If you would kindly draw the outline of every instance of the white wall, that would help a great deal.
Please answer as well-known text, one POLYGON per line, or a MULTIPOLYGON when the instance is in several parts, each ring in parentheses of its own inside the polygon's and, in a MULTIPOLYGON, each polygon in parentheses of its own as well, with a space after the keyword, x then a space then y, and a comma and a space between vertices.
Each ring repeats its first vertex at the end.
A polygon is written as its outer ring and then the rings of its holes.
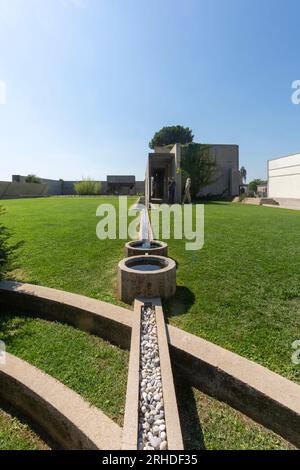
POLYGON ((300 199, 300 153, 268 161, 268 196, 271 198, 293 198, 300 199))

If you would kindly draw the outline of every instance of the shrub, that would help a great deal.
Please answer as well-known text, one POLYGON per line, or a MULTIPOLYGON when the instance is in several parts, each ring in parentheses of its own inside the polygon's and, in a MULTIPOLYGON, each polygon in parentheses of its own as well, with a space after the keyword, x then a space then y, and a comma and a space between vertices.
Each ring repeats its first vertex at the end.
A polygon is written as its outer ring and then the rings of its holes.
POLYGON ((74 183, 74 188, 78 195, 93 195, 100 194, 100 186, 101 188, 100 182, 94 181, 89 178, 86 179, 81 181, 77 183, 74 183))
MULTIPOLYGON (((2 278, 7 268, 11 249, 8 244, 9 233, 5 226, 2 223, 0 219, 0 279, 2 278)), ((5 210, 0 206, 0 217, 4 214, 5 210)))

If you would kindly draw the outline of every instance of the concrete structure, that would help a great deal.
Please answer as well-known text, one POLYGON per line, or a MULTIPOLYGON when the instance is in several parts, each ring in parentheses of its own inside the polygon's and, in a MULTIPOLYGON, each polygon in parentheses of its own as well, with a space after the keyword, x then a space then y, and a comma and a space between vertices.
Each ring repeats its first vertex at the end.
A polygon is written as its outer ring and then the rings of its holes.
MULTIPOLYGON (((41 183, 25 183, 26 176, 18 175, 12 175, 12 182, 0 182, 0 198, 36 197, 62 195, 76 195, 74 184, 80 181, 76 181, 55 180, 44 178, 40 178, 41 183)), ((107 176, 106 181, 100 181, 100 195, 111 195, 113 194, 128 195, 144 194, 145 190, 145 181, 136 181, 135 176, 117 175, 113 176, 107 176)))
POLYGON ((43 430, 51 439, 56 446, 65 450, 118 450, 121 446, 121 428, 97 408, 88 403, 79 395, 55 379, 28 363, 12 355, 7 352, 5 365, 0 363, 0 397, 20 411, 43 430))
MULTIPOLYGON (((182 178, 180 170, 181 164, 181 145, 176 143, 172 149, 165 147, 156 147, 153 152, 148 154, 148 159, 145 178, 145 191, 146 203, 155 202, 168 202, 168 180, 171 176, 175 179, 176 187, 175 202, 181 202, 182 196, 182 178)), ((238 145, 211 144, 209 147, 210 156, 216 163, 215 181, 210 185, 199 190, 199 196, 215 195, 222 196, 234 196, 239 195, 239 188, 242 183, 241 176, 239 170, 239 149, 238 145)))
POLYGON ((181 156, 181 148, 180 144, 175 144, 171 150, 165 147, 156 147, 153 153, 149 153, 145 177, 145 201, 147 205, 151 202, 168 202, 168 179, 173 177, 176 183, 175 202, 181 202, 181 176, 180 172, 181 156))
POLYGON ((266 182, 265 184, 257 186, 257 196, 261 198, 267 198, 268 196, 268 186, 266 182))
MULTIPOLYGON (((269 428, 300 448, 300 386, 256 363, 205 340, 170 325, 166 325, 172 363, 174 372, 196 388, 232 406, 261 424, 269 428)), ((3 281, 0 285, 0 304, 4 313, 5 309, 13 309, 26 315, 33 314, 46 319, 70 324, 80 329, 100 336, 116 345, 129 349, 133 319, 133 311, 79 295, 34 285, 3 281)))
POLYGON ((215 160, 216 166, 215 182, 210 185, 203 188, 199 191, 199 195, 202 196, 212 195, 233 197, 239 195, 239 189, 242 184, 242 179, 239 170, 239 145, 215 144, 209 145, 211 157, 215 160))
POLYGON ((268 174, 268 198, 291 200, 298 199, 300 204, 300 153, 282 157, 276 158, 268 161, 268 166, 267 170, 268 174))
POLYGON ((144 242, 140 240, 136 241, 131 241, 126 243, 124 248, 125 256, 126 257, 149 254, 150 255, 168 256, 168 246, 165 242, 157 241, 159 240, 154 240, 149 243, 149 247, 143 247, 144 242))
POLYGON ((46 183, 41 184, 20 182, 21 183, 15 182, 0 182, 0 198, 16 198, 21 197, 19 198, 32 197, 42 197, 48 195, 48 188, 46 183))
POLYGON ((165 324, 163 312, 159 298, 149 299, 140 298, 135 300, 132 318, 132 329, 128 378, 123 432, 122 445, 122 450, 137 450, 138 438, 139 402, 140 379, 141 329, 141 310, 146 303, 151 305, 155 310, 158 342, 159 349, 164 405, 164 410, 168 443, 168 450, 184 450, 182 438, 175 391, 165 324))
POLYGON ((170 298, 176 293, 176 264, 174 260, 162 256, 146 255, 127 257, 120 261, 118 265, 117 283, 118 289, 118 297, 125 303, 131 304, 135 298, 142 296, 147 297, 153 297, 170 298))

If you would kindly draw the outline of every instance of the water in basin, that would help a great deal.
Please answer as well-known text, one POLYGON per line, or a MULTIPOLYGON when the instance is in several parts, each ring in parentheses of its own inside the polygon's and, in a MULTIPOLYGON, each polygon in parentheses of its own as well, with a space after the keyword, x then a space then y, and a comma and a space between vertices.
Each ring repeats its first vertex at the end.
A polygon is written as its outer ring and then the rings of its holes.
POLYGON ((130 265, 130 268, 139 271, 144 271, 142 272, 149 271, 153 271, 157 270, 162 269, 162 266, 161 266, 157 264, 145 264, 139 263, 141 264, 136 264, 130 265))

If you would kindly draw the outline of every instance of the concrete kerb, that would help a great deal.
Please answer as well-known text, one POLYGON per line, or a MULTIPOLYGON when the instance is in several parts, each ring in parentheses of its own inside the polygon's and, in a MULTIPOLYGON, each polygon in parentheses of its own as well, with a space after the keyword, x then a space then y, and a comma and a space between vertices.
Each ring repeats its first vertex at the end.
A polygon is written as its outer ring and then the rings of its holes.
POLYGON ((168 450, 183 450, 184 448, 179 417, 174 383, 171 364, 169 352, 169 348, 166 327, 163 311, 160 299, 158 298, 151 300, 155 308, 158 342, 159 350, 163 392, 164 402, 164 406, 168 444, 168 450))
POLYGON ((122 450, 137 450, 138 434, 139 396, 139 375, 140 353, 140 313, 143 302, 137 299, 134 305, 134 310, 132 314, 132 329, 130 351, 130 355, 127 384, 126 402, 122 438, 122 450))
POLYGON ((60 447, 66 450, 119 450, 121 445, 121 428, 98 409, 86 402, 82 397, 42 371, 13 355, 6 353, 6 364, 0 364, 0 397, 11 404, 43 429, 48 436, 60 447))
POLYGON ((20 311, 35 316, 39 316, 52 321, 53 320, 69 324, 79 329, 99 336, 124 349, 128 349, 130 344, 132 318, 130 310, 104 302, 89 298, 84 296, 63 291, 40 286, 7 281, 2 281, 0 284, 0 306, 6 306, 16 311, 20 311))
MULTIPOLYGON (((251 361, 200 338, 166 324, 173 367, 189 381, 195 387, 227 403, 253 419, 271 429, 300 448, 300 386, 293 382, 251 361)), ((38 286, 9 282, 0 282, 0 307, 27 313, 33 313, 41 317, 67 323, 100 336, 124 348, 129 349, 133 318, 132 311, 78 295, 63 292, 38 286)))

